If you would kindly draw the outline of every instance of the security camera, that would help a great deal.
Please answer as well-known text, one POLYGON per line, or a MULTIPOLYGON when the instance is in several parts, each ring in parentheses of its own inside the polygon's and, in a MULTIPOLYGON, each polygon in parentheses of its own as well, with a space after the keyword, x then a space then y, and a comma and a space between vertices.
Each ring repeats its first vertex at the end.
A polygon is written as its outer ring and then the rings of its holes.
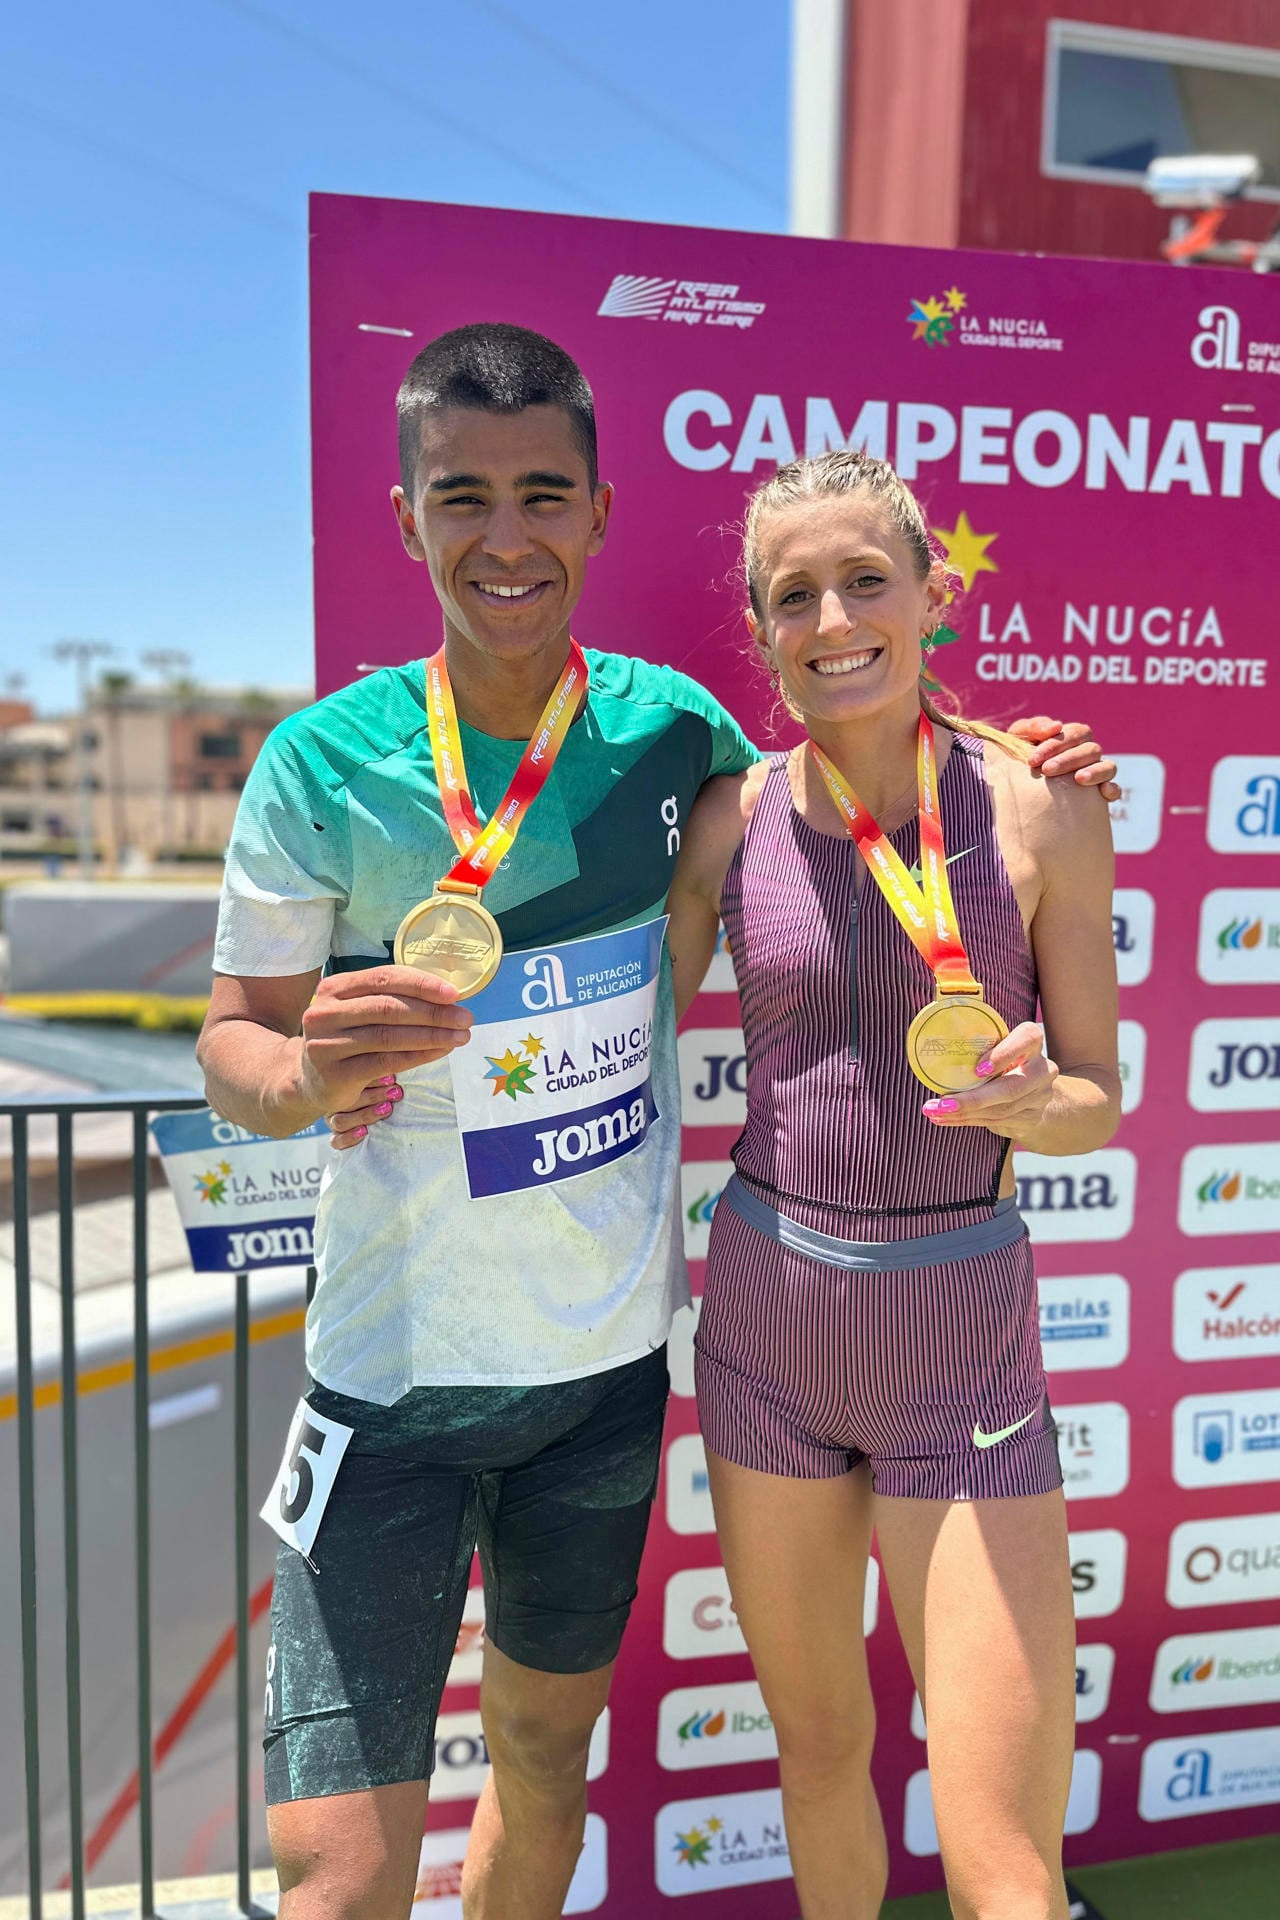
POLYGON ((1241 196, 1261 179, 1262 166, 1254 155, 1233 155, 1201 155, 1156 158, 1150 163, 1144 181, 1145 190, 1157 206, 1188 209, 1207 209, 1220 207, 1241 196))

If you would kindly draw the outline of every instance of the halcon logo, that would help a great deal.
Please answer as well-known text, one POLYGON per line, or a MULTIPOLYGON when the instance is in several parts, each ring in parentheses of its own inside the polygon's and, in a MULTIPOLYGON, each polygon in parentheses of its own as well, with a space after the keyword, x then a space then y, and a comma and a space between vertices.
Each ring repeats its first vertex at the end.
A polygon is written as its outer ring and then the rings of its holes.
POLYGON ((1198 314, 1199 331, 1194 335, 1190 348, 1191 357, 1197 366, 1207 370, 1241 370, 1243 364, 1240 354, 1240 319, 1234 308, 1223 305, 1207 305, 1198 314))
POLYGON ((1247 1359, 1280 1356, 1280 1265, 1192 1270, 1180 1274, 1174 1286, 1173 1342, 1175 1354, 1184 1361, 1247 1359))

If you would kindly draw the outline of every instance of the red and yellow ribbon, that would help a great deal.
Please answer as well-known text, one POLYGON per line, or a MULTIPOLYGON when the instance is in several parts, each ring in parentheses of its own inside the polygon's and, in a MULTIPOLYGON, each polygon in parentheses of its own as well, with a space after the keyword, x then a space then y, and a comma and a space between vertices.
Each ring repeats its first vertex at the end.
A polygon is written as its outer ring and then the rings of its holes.
POLYGON ((917 736, 917 775, 922 884, 918 885, 885 834, 828 756, 812 740, 808 744, 824 781, 864 860, 903 928, 934 973, 940 993, 980 994, 981 988, 972 974, 960 932, 946 868, 944 837, 937 785, 935 744, 932 724, 922 711, 917 736))
POLYGON ((462 857, 446 876, 448 882, 482 889, 512 845, 531 805, 547 781, 588 690, 588 667, 581 648, 571 638, 567 663, 523 754, 504 797, 486 825, 480 826, 467 784, 462 740, 443 647, 426 664, 428 733, 446 824, 462 857))

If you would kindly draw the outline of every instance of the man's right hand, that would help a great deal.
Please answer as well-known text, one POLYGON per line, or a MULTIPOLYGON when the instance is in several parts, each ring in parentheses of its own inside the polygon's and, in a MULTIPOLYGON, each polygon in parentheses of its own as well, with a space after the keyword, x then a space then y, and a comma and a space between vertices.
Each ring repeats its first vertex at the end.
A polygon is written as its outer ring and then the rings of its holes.
POLYGON ((323 1114, 348 1112, 365 1104, 362 1097, 372 1082, 446 1057, 457 1047, 468 1043, 473 1015, 458 1003, 458 990, 447 982, 414 969, 389 964, 359 971, 332 975, 322 979, 302 1017, 302 1095, 323 1114))

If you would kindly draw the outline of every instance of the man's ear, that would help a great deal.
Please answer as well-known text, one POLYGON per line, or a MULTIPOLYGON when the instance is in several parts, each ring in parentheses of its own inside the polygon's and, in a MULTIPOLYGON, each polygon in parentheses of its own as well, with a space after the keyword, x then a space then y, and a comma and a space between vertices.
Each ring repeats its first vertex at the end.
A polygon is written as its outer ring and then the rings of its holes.
POLYGON ((587 549, 589 557, 598 554, 604 546, 615 493, 613 485, 609 483, 598 483, 592 498, 593 514, 587 549))
POLYGON ((415 561, 423 562, 426 558, 425 550, 418 532, 412 507, 401 485, 397 484, 390 491, 390 499, 396 516, 403 545, 408 556, 415 561))

